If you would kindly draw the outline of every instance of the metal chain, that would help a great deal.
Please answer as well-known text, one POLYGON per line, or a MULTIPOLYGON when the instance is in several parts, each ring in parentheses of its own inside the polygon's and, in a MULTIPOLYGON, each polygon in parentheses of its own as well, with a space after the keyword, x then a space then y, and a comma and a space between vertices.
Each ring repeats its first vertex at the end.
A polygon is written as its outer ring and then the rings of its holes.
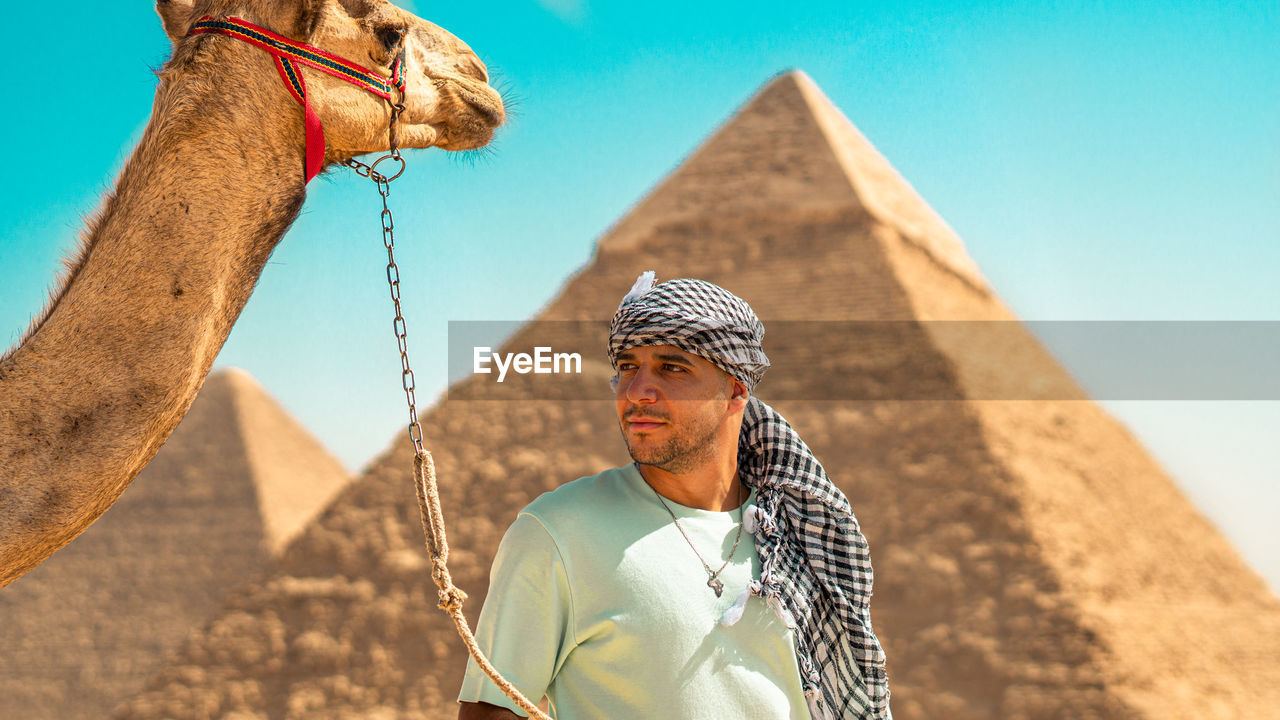
MULTIPOLYGON (((417 414, 415 377, 410 362, 407 345, 407 325, 402 313, 399 269, 395 257, 394 218, 388 204, 391 183, 403 174, 406 164, 399 150, 398 118, 405 109, 403 93, 397 102, 391 102, 388 132, 389 153, 367 165, 353 158, 345 159, 342 163, 355 170, 357 174, 374 181, 382 200, 381 223, 383 242, 387 252, 386 276, 395 312, 393 326, 399 350, 402 370, 402 384, 408 409, 409 423, 408 428, 416 456, 423 457, 422 431, 417 414), (400 165, 393 174, 388 175, 377 171, 379 165, 389 160, 400 165)), ((403 62, 404 48, 402 44, 396 62, 403 62)))
MULTIPOLYGON (((402 382, 409 413, 409 432, 415 452, 414 475, 422 523, 432 567, 432 577, 439 590, 439 607, 450 615, 471 656, 491 680, 535 720, 552 720, 501 675, 479 648, 462 609, 466 594, 454 585, 447 566, 448 546, 431 455, 423 447, 421 426, 417 415, 414 374, 410 365, 407 343, 407 327, 402 313, 399 269, 395 257, 394 219, 388 204, 391 183, 405 171, 405 162, 398 149, 398 118, 405 109, 403 94, 398 102, 392 103, 389 130, 389 153, 367 165, 351 157, 342 163, 375 183, 382 200, 381 223, 383 240, 387 253, 386 275, 395 312, 393 324, 401 360, 402 382), (400 164, 394 175, 377 172, 377 167, 385 161, 400 164)), ((405 50, 401 47, 400 62, 405 50)))
POLYGON ((650 486, 658 500, 670 515, 675 525, 702 564, 708 576, 707 584, 714 592, 717 597, 721 597, 723 590, 723 581, 719 580, 718 575, 725 570, 732 560, 740 541, 745 523, 745 510, 742 506, 745 502, 743 495, 744 485, 739 480, 738 504, 743 514, 729 556, 718 570, 713 571, 701 554, 671 508, 656 489, 650 486))
MULTIPOLYGON (((408 428, 416 456, 423 456, 422 432, 416 408, 415 377, 411 367, 407 344, 407 325, 402 313, 399 269, 395 256, 394 218, 388 204, 391 183, 404 172, 406 162, 394 146, 390 153, 379 158, 369 166, 353 158, 344 160, 344 164, 356 171, 361 176, 374 180, 382 200, 381 222, 383 242, 387 252, 386 276, 395 312, 393 326, 398 346, 402 369, 402 384, 408 408, 409 422, 408 428), (377 171, 378 165, 389 160, 399 163, 399 167, 393 175, 386 175, 377 171)), ((393 109, 393 117, 398 114, 393 109)))

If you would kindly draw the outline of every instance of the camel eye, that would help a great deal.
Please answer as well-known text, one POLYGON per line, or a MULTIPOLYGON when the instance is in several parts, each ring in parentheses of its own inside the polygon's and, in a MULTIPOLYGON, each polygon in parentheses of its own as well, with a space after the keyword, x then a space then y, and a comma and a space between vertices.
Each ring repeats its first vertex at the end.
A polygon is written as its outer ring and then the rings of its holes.
POLYGON ((388 26, 380 29, 376 33, 379 40, 388 51, 398 47, 404 36, 404 30, 399 27, 388 26))

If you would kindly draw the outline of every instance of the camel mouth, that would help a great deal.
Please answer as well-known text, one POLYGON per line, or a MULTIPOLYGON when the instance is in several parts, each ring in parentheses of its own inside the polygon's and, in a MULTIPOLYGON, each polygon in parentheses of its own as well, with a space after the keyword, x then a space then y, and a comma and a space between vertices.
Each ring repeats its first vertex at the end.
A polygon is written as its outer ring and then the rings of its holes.
POLYGON ((485 82, 463 77, 447 77, 434 80, 444 104, 451 106, 454 112, 448 113, 448 119, 431 125, 437 132, 436 147, 451 151, 471 150, 485 146, 493 139, 496 129, 504 123, 506 118, 505 106, 501 95, 485 82))

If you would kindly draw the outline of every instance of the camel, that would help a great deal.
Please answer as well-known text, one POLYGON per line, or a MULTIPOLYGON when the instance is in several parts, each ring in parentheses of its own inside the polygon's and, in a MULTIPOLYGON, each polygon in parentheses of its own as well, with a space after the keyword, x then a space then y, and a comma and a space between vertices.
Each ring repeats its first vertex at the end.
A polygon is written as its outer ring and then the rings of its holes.
MULTIPOLYGON (((486 145, 505 118, 502 97, 488 85, 487 68, 466 44, 444 30, 382 0, 158 0, 156 9, 173 44, 173 55, 161 70, 151 118, 142 138, 96 217, 91 220, 56 292, 17 346, 0 357, 0 587, 6 586, 72 540, 112 505, 155 454, 188 410, 272 252, 298 214, 304 199, 304 110, 282 83, 269 52, 227 36, 187 34, 201 17, 236 17, 390 76, 392 55, 403 50, 407 72, 404 108, 397 121, 400 147, 466 150, 486 145)), ((308 94, 326 136, 325 164, 389 149, 390 103, 322 72, 302 68, 308 94)))

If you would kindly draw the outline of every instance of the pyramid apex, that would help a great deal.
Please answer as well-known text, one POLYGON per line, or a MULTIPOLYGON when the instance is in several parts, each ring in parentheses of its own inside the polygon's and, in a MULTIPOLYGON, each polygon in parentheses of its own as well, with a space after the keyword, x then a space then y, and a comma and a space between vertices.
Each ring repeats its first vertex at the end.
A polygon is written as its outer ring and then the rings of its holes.
POLYGON ((767 91, 772 88, 789 84, 797 85, 806 83, 812 85, 813 82, 809 75, 799 68, 792 68, 780 72, 767 82, 757 94, 767 91))
POLYGON ((789 70, 773 77, 747 99, 745 103, 690 154, 600 240, 599 248, 604 251, 640 248, 664 234, 687 223, 705 222, 707 218, 752 217, 811 213, 828 214, 857 207, 849 183, 814 118, 803 89, 813 83, 801 70, 789 70))
POLYGON ((209 401, 230 403, 234 402, 233 398, 243 393, 256 394, 263 394, 267 392, 250 372, 242 368, 227 366, 213 369, 206 378, 200 392, 209 401), (215 398, 223 398, 219 401, 212 400, 215 398))
POLYGON ((715 217, 758 217, 767 218, 864 213, 909 243, 925 251, 938 264, 984 294, 989 293, 987 282, 953 230, 940 218, 802 69, 789 69, 773 77, 599 241, 601 251, 634 250, 682 226, 715 217))
POLYGON ((225 367, 215 368, 209 375, 209 380, 213 380, 218 379, 222 380, 227 379, 233 379, 239 381, 247 380, 257 384, 256 380, 246 369, 235 366, 223 366, 225 367))
POLYGON ((213 369, 207 377, 205 383, 205 387, 224 388, 240 390, 247 389, 265 393, 266 391, 253 375, 245 369, 233 366, 227 366, 213 369))
POLYGON ((222 367, 208 376, 202 396, 221 397, 222 406, 216 411, 234 424, 258 497, 258 504, 264 525, 265 540, 272 555, 279 555, 296 534, 346 485, 350 477, 345 467, 248 371, 237 367, 222 367))
POLYGON ((350 479, 350 474, 338 459, 306 428, 248 371, 239 367, 225 366, 214 369, 207 377, 190 415, 214 417, 227 435, 226 441, 244 453, 245 467, 257 495, 257 508, 263 523, 264 541, 270 554, 278 556, 310 519, 323 510, 350 479))
MULTIPOLYGON (((758 99, 772 94, 787 95, 793 98, 800 97, 794 93, 805 91, 816 91, 821 94, 816 84, 808 74, 799 68, 792 68, 778 73, 767 81, 749 97, 740 110, 739 113, 755 103, 758 99)), ((793 102, 787 103, 784 99, 784 106, 789 105, 795 110, 804 113, 808 109, 793 102)), ((732 122, 732 118, 725 122, 723 127, 728 125, 732 122)))

